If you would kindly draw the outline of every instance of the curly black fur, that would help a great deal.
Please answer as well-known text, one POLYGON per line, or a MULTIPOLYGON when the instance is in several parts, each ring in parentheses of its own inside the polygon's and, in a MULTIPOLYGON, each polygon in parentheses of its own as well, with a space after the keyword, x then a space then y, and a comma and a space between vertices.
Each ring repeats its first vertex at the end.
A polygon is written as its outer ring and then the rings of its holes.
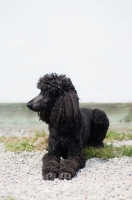
POLYGON ((48 154, 44 155, 43 160, 42 175, 45 180, 53 180, 57 177, 60 179, 66 179, 68 180, 75 176, 77 171, 85 166, 86 161, 82 153, 82 149, 87 145, 91 145, 97 147, 103 147, 103 139, 105 138, 107 130, 109 125, 109 121, 106 115, 103 111, 96 109, 93 110, 84 108, 79 108, 79 100, 77 92, 69 77, 68 79, 65 75, 58 75, 54 73, 51 74, 47 74, 39 79, 37 86, 41 91, 39 95, 33 99, 27 104, 28 108, 32 110, 38 112, 39 119, 49 124, 49 129, 48 154), (61 156, 64 160, 60 160, 61 156))

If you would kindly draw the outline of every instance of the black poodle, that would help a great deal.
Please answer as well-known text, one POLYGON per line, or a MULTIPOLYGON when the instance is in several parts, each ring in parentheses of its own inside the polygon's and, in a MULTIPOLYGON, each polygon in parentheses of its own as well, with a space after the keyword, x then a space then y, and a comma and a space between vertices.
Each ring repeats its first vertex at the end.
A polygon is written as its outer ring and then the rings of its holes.
POLYGON ((42 175, 45 180, 53 180, 58 177, 60 179, 66 179, 68 180, 75 176, 77 171, 85 166, 86 160, 82 154, 82 150, 86 145, 90 145, 94 146, 98 148, 103 146, 103 139, 105 138, 107 130, 109 125, 109 121, 106 115, 103 111, 96 109, 93 110, 84 108, 79 108, 79 100, 77 92, 69 77, 68 79, 65 75, 58 75, 53 73, 51 74, 47 74, 38 80, 37 86, 41 91, 39 95, 32 100, 27 103, 27 107, 32 110, 38 112, 39 118, 43 121, 49 124, 49 128, 48 153, 44 155, 43 159, 42 175), (62 157, 64 159, 59 159, 62 157))

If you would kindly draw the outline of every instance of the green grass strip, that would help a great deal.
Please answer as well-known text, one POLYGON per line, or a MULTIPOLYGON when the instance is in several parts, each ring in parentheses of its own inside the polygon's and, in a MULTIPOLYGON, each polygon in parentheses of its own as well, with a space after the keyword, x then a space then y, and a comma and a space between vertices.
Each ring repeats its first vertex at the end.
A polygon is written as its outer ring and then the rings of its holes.
POLYGON ((104 148, 97 149, 97 148, 92 147, 88 147, 84 148, 83 153, 83 154, 87 159, 95 157, 105 159, 117 157, 127 156, 130 157, 132 156, 132 146, 126 146, 114 147, 113 145, 109 145, 105 144, 104 148))
MULTIPOLYGON (((45 150, 47 146, 48 135, 42 131, 36 133, 35 136, 29 137, 21 137, 23 138, 17 137, 11 137, 7 138, 3 137, 0 137, 0 142, 4 143, 5 145, 6 150, 14 152, 28 151, 28 152, 40 150, 41 151, 45 150)), ((118 157, 124 156, 128 156, 131 157, 132 155, 132 146, 124 146, 116 147, 111 144, 112 145, 109 145, 105 144, 104 148, 100 149, 99 149, 92 147, 86 147, 83 151, 84 156, 88 159, 91 158, 96 157, 104 159, 118 157)), ((109 141, 120 140, 132 140, 132 133, 120 133, 109 131, 106 136, 106 138, 104 141, 105 143, 109 141)))
POLYGON ((19 142, 18 140, 10 142, 11 141, 7 142, 9 141, 5 142, 6 151, 7 150, 9 150, 15 152, 26 151, 30 152, 34 150, 34 144, 32 140, 28 138, 23 138, 25 139, 21 139, 19 142))
POLYGON ((48 135, 43 132, 38 132, 34 135, 36 136, 28 137, 16 137, 16 136, 5 138, 7 137, 0 137, 0 142, 3 143, 4 143, 6 150, 14 152, 28 151, 29 152, 38 150, 43 151, 45 148, 46 150, 47 145, 48 135))
POLYGON ((119 133, 112 131, 108 131, 106 135, 105 141, 110 140, 108 141, 119 140, 121 141, 122 140, 132 140, 132 133, 119 133))

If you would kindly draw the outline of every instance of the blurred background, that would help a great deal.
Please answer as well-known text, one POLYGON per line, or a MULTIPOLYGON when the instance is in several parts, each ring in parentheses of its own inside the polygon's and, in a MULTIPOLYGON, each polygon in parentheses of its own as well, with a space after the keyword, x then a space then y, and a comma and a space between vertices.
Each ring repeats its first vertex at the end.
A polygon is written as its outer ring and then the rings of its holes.
POLYGON ((51 1, 45 0, 0 0, 0 128, 22 128, 42 128, 43 123, 38 121, 37 114, 29 111, 24 104, 37 95, 39 91, 36 87, 38 79, 45 74, 55 72, 59 74, 65 74, 70 77, 77 90, 80 100, 80 106, 103 109, 109 116, 111 124, 111 129, 121 129, 123 130, 132 128, 132 83, 131 79, 132 69, 132 4, 132 0, 113 0, 109 1, 103 0, 68 0, 64 1, 60 0, 51 1))

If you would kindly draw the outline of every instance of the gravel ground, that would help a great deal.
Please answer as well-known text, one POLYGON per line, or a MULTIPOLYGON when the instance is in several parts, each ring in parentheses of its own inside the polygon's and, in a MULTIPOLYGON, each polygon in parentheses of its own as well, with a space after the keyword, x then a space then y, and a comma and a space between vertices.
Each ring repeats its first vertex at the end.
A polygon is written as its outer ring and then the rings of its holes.
MULTIPOLYGON (((29 152, 14 153, 9 151, 5 151, 4 144, 0 143, 0 199, 4 199, 25 200, 50 200, 48 199, 57 200, 86 200, 84 199, 93 200, 109 200, 113 199, 118 200, 132 200, 132 158, 126 157, 103 160, 96 158, 89 159, 86 164, 85 168, 79 171, 76 177, 69 181, 65 180, 61 181, 57 179, 53 181, 44 181, 41 176, 42 158, 44 152, 35 152, 27 153, 29 152)), ((12 132, 8 131, 8 135, 11 135, 12 132)), ((5 132, 3 132, 5 135, 6 136, 5 132)))
POLYGON ((3 136, 8 137, 15 136, 22 137, 26 137, 33 136, 35 134, 35 130, 27 129, 28 130, 20 129, 0 129, 0 137, 3 136))

